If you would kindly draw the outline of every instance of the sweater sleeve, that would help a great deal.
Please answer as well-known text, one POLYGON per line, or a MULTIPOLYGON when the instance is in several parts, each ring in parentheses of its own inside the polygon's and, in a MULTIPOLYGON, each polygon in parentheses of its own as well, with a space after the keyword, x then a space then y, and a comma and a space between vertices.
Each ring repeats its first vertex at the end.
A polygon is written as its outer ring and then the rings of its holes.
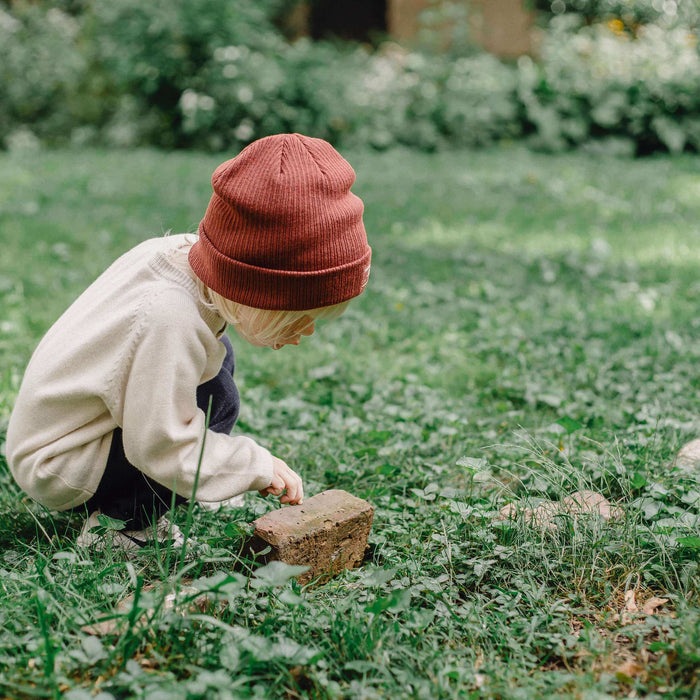
POLYGON ((206 416, 196 403, 196 389, 207 362, 207 343, 217 342, 209 329, 199 317, 183 324, 182 314, 171 313, 169 309, 157 310, 158 304, 150 303, 157 311, 146 315, 131 351, 131 359, 122 375, 123 397, 123 441, 126 458, 149 477, 185 497, 192 497, 203 439, 204 445, 195 499, 201 501, 221 501, 248 490, 260 490, 269 486, 273 473, 271 453, 248 437, 224 435, 205 429, 206 416))

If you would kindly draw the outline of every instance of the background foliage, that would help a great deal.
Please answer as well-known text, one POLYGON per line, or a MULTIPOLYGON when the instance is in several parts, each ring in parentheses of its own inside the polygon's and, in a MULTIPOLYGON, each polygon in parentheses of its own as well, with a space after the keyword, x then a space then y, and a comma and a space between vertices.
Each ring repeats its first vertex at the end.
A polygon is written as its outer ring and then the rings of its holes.
MULTIPOLYGON (((676 449, 700 433, 697 398, 700 387, 698 236, 700 175, 696 156, 660 156, 634 162, 580 152, 553 156, 505 145, 500 148, 431 154, 398 148, 378 153, 365 148, 343 152, 356 169, 374 256, 368 289, 339 320, 322 324, 302 345, 273 352, 246 345, 233 334, 243 409, 236 430, 252 436, 301 471, 308 496, 327 488, 344 488, 376 505, 371 544, 364 566, 320 586, 302 589, 284 575, 253 571, 242 550, 247 524, 276 504, 251 492, 242 507, 194 511, 195 557, 182 567, 176 551, 146 548, 131 562, 119 552, 76 548, 83 513, 49 513, 17 490, 3 457, 4 430, 29 354, 55 319, 115 257, 147 237, 196 227, 211 193, 209 178, 222 155, 154 150, 47 150, 28 158, 22 153, 0 153, 0 474, 0 697, 111 698, 213 699, 302 697, 352 700, 490 698, 697 698, 700 687, 700 486, 697 467, 675 463, 676 449), (535 527, 523 516, 499 522, 499 509, 508 503, 536 506, 543 499, 559 500, 580 488, 594 488, 623 509, 619 520, 560 516, 551 530, 535 527), (120 629, 97 639, 83 628, 102 619, 120 629), (641 608, 654 597, 667 601, 648 615, 641 608), (635 594, 640 612, 626 610, 629 594, 635 594), (177 608, 168 610, 167 595, 178 591, 177 608)), ((179 507, 173 517, 183 528, 188 514, 179 507)))
POLYGON ((629 28, 633 28, 650 23, 659 22, 665 25, 683 24, 687 26, 695 27, 700 19, 700 8, 695 0, 535 0, 534 7, 548 15, 561 15, 567 13, 579 14, 589 24, 600 21, 619 20, 629 28))
MULTIPOLYGON (((235 150, 258 137, 284 131, 299 131, 348 145, 368 143, 379 149, 403 143, 428 150, 453 145, 479 146, 524 135, 536 146, 556 151, 605 138, 604 147, 641 154, 660 149, 676 152, 700 147, 700 61, 695 33, 699 13, 693 0, 661 3, 644 0, 548 2, 539 4, 554 18, 545 27, 538 61, 523 57, 516 66, 505 64, 461 41, 446 55, 435 51, 409 52, 392 43, 370 45, 301 39, 290 44, 279 27, 278 17, 290 1, 164 0, 67 0, 52 2, 0 4, 0 125, 6 147, 61 143, 125 146, 148 144, 165 147, 235 150)), ((435 9, 425 15, 423 33, 430 34, 435 9)))
POLYGON ((524 57, 519 63, 518 95, 525 108, 526 119, 535 131, 537 144, 552 150, 561 150, 569 146, 603 139, 602 148, 633 153, 646 153, 660 149, 681 153, 687 146, 700 151, 700 59, 695 38, 686 27, 666 28, 653 24, 638 29, 636 38, 614 23, 585 26, 575 16, 558 18, 552 22, 542 44, 540 66, 524 57))

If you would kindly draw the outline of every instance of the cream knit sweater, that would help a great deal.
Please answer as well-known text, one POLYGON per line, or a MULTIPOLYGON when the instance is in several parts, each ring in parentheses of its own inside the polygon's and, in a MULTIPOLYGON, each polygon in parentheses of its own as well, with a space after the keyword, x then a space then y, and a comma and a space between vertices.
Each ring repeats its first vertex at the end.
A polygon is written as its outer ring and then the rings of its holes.
MULTIPOLYGON (((194 280, 169 262, 169 250, 184 243, 184 234, 145 241, 115 261, 67 310, 49 330, 36 349, 25 373, 7 431, 6 452, 9 466, 18 484, 33 498, 51 509, 65 510, 83 503, 95 492, 105 468, 114 428, 122 427, 126 459, 151 478, 183 496, 191 497, 205 426, 205 415, 196 405, 196 387, 217 375, 226 353, 219 339, 226 322, 214 311, 201 304, 194 280)), ((197 501, 222 501, 244 491, 265 489, 272 480, 272 457, 268 451, 245 436, 230 436, 207 431, 196 497, 197 501)))

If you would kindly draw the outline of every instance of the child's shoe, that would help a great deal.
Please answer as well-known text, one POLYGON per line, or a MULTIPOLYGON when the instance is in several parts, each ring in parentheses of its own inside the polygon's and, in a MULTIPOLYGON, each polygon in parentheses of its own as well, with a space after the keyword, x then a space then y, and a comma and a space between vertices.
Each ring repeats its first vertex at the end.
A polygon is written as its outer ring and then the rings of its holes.
POLYGON ((185 543, 185 538, 180 528, 169 520, 165 514, 156 523, 155 528, 151 527, 141 530, 115 530, 111 529, 95 532, 94 529, 104 530, 97 517, 102 513, 98 510, 91 513, 85 522, 81 532, 76 541, 77 547, 92 548, 98 551, 103 551, 110 542, 112 547, 128 551, 139 549, 156 541, 161 545, 165 545, 169 542, 176 548, 182 547, 185 543))

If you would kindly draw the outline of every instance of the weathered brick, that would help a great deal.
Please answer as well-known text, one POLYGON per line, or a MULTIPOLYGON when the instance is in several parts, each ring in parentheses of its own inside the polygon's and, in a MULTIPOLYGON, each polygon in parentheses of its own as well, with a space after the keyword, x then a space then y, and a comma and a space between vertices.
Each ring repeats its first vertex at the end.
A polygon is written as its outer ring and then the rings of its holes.
POLYGON ((357 567, 363 559, 371 526, 374 509, 371 504, 342 490, 327 490, 308 499, 300 506, 289 506, 270 512, 254 522, 255 532, 250 544, 253 551, 260 552, 269 545, 271 549, 270 553, 264 556, 264 561, 279 560, 289 564, 310 566, 309 570, 297 578, 300 584, 306 583, 318 577, 325 579, 345 569, 357 567))

